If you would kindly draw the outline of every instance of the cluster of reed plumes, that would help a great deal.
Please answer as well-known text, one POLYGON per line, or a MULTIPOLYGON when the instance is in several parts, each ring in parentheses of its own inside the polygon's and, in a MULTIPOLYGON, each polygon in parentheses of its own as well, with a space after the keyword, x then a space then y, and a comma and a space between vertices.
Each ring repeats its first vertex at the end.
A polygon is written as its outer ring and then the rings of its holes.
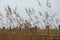
MULTIPOLYGON (((39 13, 38 11, 39 17, 37 15, 33 15, 35 14, 35 12, 34 8, 28 8, 30 9, 25 8, 25 10, 30 19, 31 20, 24 20, 23 17, 20 16, 18 10, 17 12, 17 7, 13 8, 15 9, 10 9, 12 8, 8 5, 5 9, 6 13, 6 20, 7 24, 6 25, 8 26, 15 27, 19 26, 17 27, 21 26, 22 27, 27 23, 28 23, 27 26, 29 23, 29 27, 31 25, 35 25, 33 26, 37 25, 38 27, 38 24, 45 25, 45 27, 48 23, 51 27, 54 26, 55 28, 57 21, 54 17, 58 14, 49 15, 48 11, 45 11, 43 16, 43 14, 40 10, 39 13), (32 16, 30 15, 32 15, 37 19, 33 24, 32 22, 34 21, 32 16), (13 17, 14 16, 16 17, 13 17)), ((51 2, 50 4, 49 0, 47 0, 46 5, 49 7, 47 8, 51 8, 51 2)), ((42 6, 42 5, 39 0, 38 0, 38 4, 41 8, 42 6)))

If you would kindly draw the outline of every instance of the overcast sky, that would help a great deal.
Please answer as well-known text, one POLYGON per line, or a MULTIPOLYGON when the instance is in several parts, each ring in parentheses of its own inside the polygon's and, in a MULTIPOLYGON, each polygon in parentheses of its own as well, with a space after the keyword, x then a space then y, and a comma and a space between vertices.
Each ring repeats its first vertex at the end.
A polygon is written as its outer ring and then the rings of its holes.
MULTIPOLYGON (((40 11, 44 12, 47 11, 46 5, 46 1, 48 0, 38 0, 40 1, 42 5, 42 10, 38 4, 37 0, 0 0, 0 13, 3 13, 3 16, 5 12, 4 7, 6 7, 8 4, 13 10, 17 5, 17 10, 19 11, 20 15, 21 16, 25 19, 29 19, 24 9, 25 8, 34 8, 36 15, 38 15, 37 12, 40 11)), ((49 14, 52 15, 55 13, 59 14, 57 16, 57 17, 60 21, 60 0, 49 0, 51 4, 51 8, 49 10, 49 14)), ((5 18, 4 19, 5 21, 5 18)), ((4 21, 3 20, 3 22, 4 22, 4 21)))

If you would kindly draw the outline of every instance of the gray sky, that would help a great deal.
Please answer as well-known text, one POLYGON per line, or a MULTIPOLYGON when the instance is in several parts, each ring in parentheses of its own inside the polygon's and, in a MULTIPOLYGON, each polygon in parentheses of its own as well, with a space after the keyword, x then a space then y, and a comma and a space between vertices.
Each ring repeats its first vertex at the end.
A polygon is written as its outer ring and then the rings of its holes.
MULTIPOLYGON (((34 8, 35 12, 35 15, 38 15, 37 12, 40 11, 44 12, 48 10, 47 9, 46 6, 47 8, 46 4, 46 0, 40 0, 41 4, 42 4, 42 8, 39 6, 37 0, 0 0, 0 12, 4 14, 2 15, 6 15, 3 13, 5 13, 4 6, 5 8, 8 4, 13 10, 17 5, 18 10, 17 8, 18 12, 19 10, 20 16, 21 16, 25 19, 29 19, 28 16, 25 11, 24 8, 34 8)), ((60 0, 49 0, 51 4, 52 8, 49 9, 49 14, 52 15, 55 13, 59 14, 57 16, 57 17, 60 21, 60 17, 59 19, 60 15, 60 0)), ((5 16, 4 19, 5 21, 5 16)), ((3 22, 5 22, 4 20, 3 22)))

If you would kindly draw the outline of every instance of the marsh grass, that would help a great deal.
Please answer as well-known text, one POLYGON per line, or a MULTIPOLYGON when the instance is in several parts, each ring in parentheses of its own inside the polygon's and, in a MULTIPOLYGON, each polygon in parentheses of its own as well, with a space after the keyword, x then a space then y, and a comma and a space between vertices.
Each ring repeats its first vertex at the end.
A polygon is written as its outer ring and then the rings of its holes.
MULTIPOLYGON (((43 24, 46 26, 47 25, 47 23, 52 26, 52 23, 54 23, 54 18, 55 18, 55 16, 57 16, 57 14, 54 14, 51 16, 51 15, 49 15, 48 11, 46 11, 43 13, 40 11, 38 13, 39 14, 39 17, 37 15, 34 15, 35 14, 35 11, 34 8, 28 8, 29 9, 25 8, 25 10, 29 18, 30 18, 30 21, 32 21, 32 22, 35 21, 33 20, 34 18, 31 15, 33 15, 35 18, 38 19, 38 20, 36 20, 36 22, 34 22, 34 24, 38 24, 38 23, 41 23, 42 24, 42 22, 43 22, 43 24), (43 17, 43 19, 39 20, 40 18, 39 17, 43 17), (43 15, 43 14, 45 14, 43 15), (44 15, 46 15, 44 16, 44 15), (41 22, 41 21, 43 21, 41 22), (39 21, 38 21, 39 20, 39 21), (52 21, 53 21, 53 22, 52 21)), ((23 17, 22 17, 19 15, 19 12, 17 12, 17 7, 14 8, 13 10, 8 4, 7 7, 4 7, 6 12, 6 22, 7 22, 7 24, 9 24, 11 27, 15 25, 17 27, 18 26, 19 28, 20 24, 22 24, 23 23, 23 27, 25 23, 25 20, 23 20, 23 17), (13 18, 13 14, 15 15, 15 18, 13 18), (14 23, 15 23, 15 24, 14 23)), ((47 7, 51 8, 51 3, 49 2, 49 0, 47 0, 46 5, 47 5, 47 7)), ((39 7, 42 7, 42 5, 39 0, 37 0, 39 7)), ((53 24, 54 26, 55 24, 53 24)), ((32 24, 30 23, 30 24, 32 24)), ((0 15, 1 16, 1 15, 0 15)), ((27 20, 28 21, 28 20, 27 20)), ((56 20, 55 20, 56 21, 56 20)), ((29 23, 29 22, 28 23, 29 23)))

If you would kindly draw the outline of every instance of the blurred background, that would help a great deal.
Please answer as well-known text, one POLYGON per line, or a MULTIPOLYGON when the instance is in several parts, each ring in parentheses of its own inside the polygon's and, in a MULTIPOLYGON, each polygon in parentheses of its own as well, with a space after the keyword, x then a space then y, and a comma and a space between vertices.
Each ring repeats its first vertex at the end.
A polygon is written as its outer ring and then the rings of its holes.
POLYGON ((10 26, 12 26, 12 28, 17 26, 23 22, 24 23, 26 20, 32 24, 32 26, 37 25, 40 28, 42 29, 45 28, 46 23, 50 23, 52 26, 51 28, 58 28, 59 23, 60 24, 60 5, 59 4, 60 4, 60 0, 48 0, 48 1, 47 0, 0 0, 0 28, 2 28, 4 25, 6 28, 10 26), (9 12, 7 12, 9 8, 11 9, 12 13, 8 14, 9 12), (45 18, 46 17, 46 14, 50 17, 48 19, 45 18), (16 15, 14 14, 14 10, 16 9, 16 15), (19 17, 15 16, 18 15, 19 17), (12 14, 11 16, 10 14, 12 14), (55 17, 54 15, 56 15, 55 17), (52 19, 51 21, 50 19, 52 19), (12 20, 12 22, 10 22, 12 20), (18 23, 19 21, 20 23, 18 23), (30 10, 30 13, 29 10, 30 10), (47 13, 45 14, 45 13, 47 13), (28 14, 30 14, 28 15, 28 14), (8 16, 10 16, 8 17, 8 16), (9 20, 11 20, 9 21, 9 20), (17 21, 17 20, 19 20, 17 21), (42 20, 44 20, 42 21, 42 20), (39 13, 40 13, 40 14, 39 13), (29 16, 30 15, 30 16, 29 16), (54 16, 54 17, 53 16, 54 16), (11 19, 10 19, 11 18, 11 19), (16 18, 17 18, 17 19, 16 18), (56 26, 56 27, 55 27, 56 26))

